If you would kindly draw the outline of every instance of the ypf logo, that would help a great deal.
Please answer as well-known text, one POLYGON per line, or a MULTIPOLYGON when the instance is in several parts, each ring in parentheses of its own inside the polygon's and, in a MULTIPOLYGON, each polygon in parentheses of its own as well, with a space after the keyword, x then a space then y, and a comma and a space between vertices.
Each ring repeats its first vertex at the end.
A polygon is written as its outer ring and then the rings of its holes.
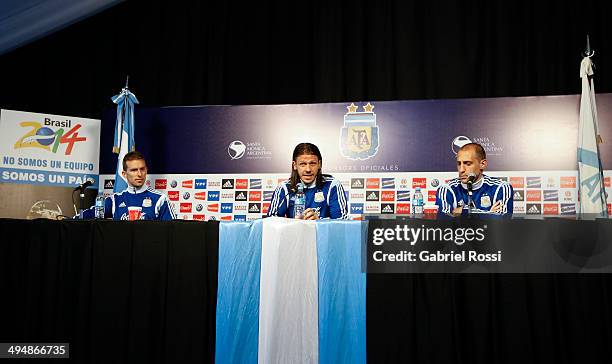
POLYGON ((467 144, 473 142, 466 136, 456 136, 452 142, 452 150, 455 155, 457 154, 460 148, 467 144))
POLYGON ((243 142, 239 140, 235 140, 230 143, 227 150, 230 157, 233 160, 239 159, 243 157, 246 151, 246 146, 243 142))

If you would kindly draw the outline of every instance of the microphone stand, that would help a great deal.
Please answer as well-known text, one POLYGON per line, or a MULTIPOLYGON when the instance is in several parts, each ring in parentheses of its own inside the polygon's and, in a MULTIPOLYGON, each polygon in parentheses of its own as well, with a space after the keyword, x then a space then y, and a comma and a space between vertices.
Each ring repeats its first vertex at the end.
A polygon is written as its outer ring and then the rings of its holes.
POLYGON ((84 191, 85 189, 81 187, 80 189, 79 187, 79 201, 80 199, 79 206, 79 216, 80 220, 83 220, 84 216, 83 216, 85 201, 85 193, 84 191))
POLYGON ((473 183, 468 181, 467 185, 468 193, 468 217, 471 217, 472 212, 471 209, 472 199, 473 193, 472 186, 473 188, 473 183))

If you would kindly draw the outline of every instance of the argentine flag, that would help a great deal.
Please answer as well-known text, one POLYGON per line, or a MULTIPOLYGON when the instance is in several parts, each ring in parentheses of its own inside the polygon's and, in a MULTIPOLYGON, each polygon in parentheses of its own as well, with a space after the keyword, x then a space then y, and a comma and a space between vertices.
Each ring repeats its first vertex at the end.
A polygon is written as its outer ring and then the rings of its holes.
POLYGON ((220 224, 218 289, 216 335, 216 363, 366 363, 365 313, 366 289, 366 276, 361 269, 361 237, 366 236, 365 225, 358 221, 306 221, 273 217, 251 222, 229 222, 220 224))
POLYGON ((126 86, 119 95, 112 97, 112 101, 117 105, 117 115, 114 140, 113 153, 118 153, 118 156, 114 188, 115 193, 123 191, 127 188, 127 182, 123 177, 121 173, 123 169, 122 165, 123 157, 129 152, 135 150, 134 135, 134 104, 139 104, 136 97, 126 86))
POLYGON ((581 63, 580 72, 580 76, 582 80, 582 91, 580 103, 580 120, 577 155, 579 174, 579 195, 580 205, 579 212, 582 217, 586 214, 604 217, 608 217, 604 185, 603 182, 603 171, 601 161, 599 155, 598 145, 601 141, 598 128, 597 112, 594 89, 594 85, 592 77, 593 73, 593 66, 590 57, 584 57, 581 63))

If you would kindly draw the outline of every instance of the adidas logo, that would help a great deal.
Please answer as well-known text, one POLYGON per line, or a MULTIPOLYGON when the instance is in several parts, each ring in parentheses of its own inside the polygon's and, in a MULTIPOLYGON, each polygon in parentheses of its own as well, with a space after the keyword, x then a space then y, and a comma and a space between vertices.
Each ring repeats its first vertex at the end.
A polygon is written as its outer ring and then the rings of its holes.
POLYGON ((392 213, 393 211, 393 210, 390 205, 386 205, 382 210, 383 213, 392 213))
POLYGON ((242 192, 238 194, 237 193, 236 197, 237 201, 239 199, 246 199, 246 195, 242 192))
POLYGON ((126 206, 125 202, 123 202, 118 206, 121 207, 126 207, 126 206))
POLYGON ((233 188, 233 183, 232 185, 231 181, 227 180, 223 185, 223 188, 233 188))
POLYGON ((249 210, 249 212, 254 213, 258 213, 259 211, 259 207, 257 205, 253 205, 249 210))
POLYGON ((534 205, 530 208, 529 208, 527 212, 531 214, 539 214, 540 211, 539 210, 537 206, 535 205, 534 205))
POLYGON ((368 200, 378 200, 378 196, 375 192, 371 192, 367 197, 368 200))
POLYGON ((105 183, 104 188, 106 189, 110 189, 114 188, 114 180, 106 180, 105 183))
POLYGON ((363 184, 362 180, 358 179, 356 179, 352 181, 352 188, 363 188, 363 184))

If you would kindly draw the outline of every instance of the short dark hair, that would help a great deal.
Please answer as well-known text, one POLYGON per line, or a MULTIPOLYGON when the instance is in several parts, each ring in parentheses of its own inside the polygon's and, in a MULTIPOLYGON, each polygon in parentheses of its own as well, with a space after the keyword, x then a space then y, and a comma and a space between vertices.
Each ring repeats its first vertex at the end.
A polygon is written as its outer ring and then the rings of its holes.
POLYGON ((145 158, 140 152, 136 151, 131 151, 126 154, 123 159, 122 163, 123 171, 127 171, 127 163, 128 161, 137 160, 145 160, 145 158))
POLYGON ((469 149, 473 149, 476 154, 476 155, 479 160, 483 160, 486 159, 486 153, 484 149, 480 144, 471 142, 473 143, 468 143, 462 146, 459 150, 460 151, 464 151, 469 149))
MULTIPOLYGON (((304 155, 313 155, 317 156, 320 162, 322 162, 322 156, 320 151, 318 147, 311 143, 299 143, 294 149, 292 159, 295 162, 299 156, 304 155)), ((290 190, 295 192, 297 189, 297 185, 300 181, 297 171, 292 168, 291 172, 290 183, 290 190)), ((321 170, 319 170, 316 179, 316 185, 319 189, 323 187, 323 175, 321 170)))

